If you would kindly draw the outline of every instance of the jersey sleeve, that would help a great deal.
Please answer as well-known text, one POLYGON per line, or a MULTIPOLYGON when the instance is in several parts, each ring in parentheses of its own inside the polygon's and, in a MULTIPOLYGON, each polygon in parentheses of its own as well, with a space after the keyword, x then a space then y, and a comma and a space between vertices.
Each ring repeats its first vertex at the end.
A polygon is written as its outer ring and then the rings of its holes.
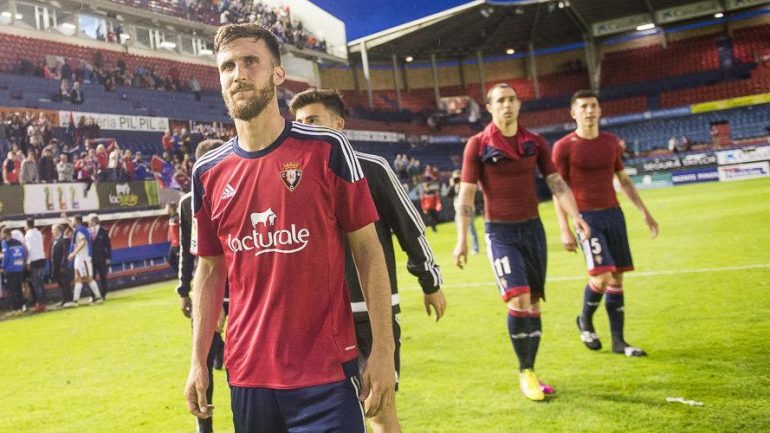
POLYGON ((194 257, 190 251, 192 226, 191 205, 191 196, 186 196, 179 202, 178 212, 180 219, 179 229, 180 233, 180 249, 179 284, 176 290, 180 297, 185 297, 189 296, 193 274, 194 262, 194 257))
POLYGON ((538 157, 537 164, 541 174, 545 178, 552 174, 557 173, 557 169, 554 164, 551 157, 551 151, 547 141, 543 138, 541 136, 537 136, 536 138, 538 142, 538 157))
POLYGON ((480 139, 478 136, 473 136, 468 141, 464 151, 461 177, 461 181, 474 184, 479 180, 481 168, 481 163, 479 155, 480 139))
POLYGON ((378 215, 369 190, 368 183, 352 148, 344 135, 335 132, 331 145, 331 149, 328 162, 333 192, 334 212, 340 227, 347 233, 355 231, 378 220, 378 215))
POLYGON ((621 145, 621 140, 617 137, 613 136, 615 143, 615 147, 614 145, 615 150, 614 171, 616 173, 624 170, 624 165, 622 159, 622 155, 623 151, 621 145))
POLYGON ((192 184, 192 219, 190 241, 190 252, 195 255, 200 256, 215 256, 223 254, 223 250, 220 242, 217 236, 217 232, 211 220, 210 204, 209 197, 207 197, 201 179, 201 175, 194 169, 194 176, 192 184))
POLYGON ((442 283, 441 271, 435 260, 432 250, 425 236, 425 226, 422 219, 398 180, 394 172, 390 169, 385 160, 378 157, 371 157, 374 162, 370 162, 371 169, 367 171, 370 189, 380 217, 391 229, 395 235, 401 248, 407 255, 407 271, 418 279, 420 285, 424 294, 430 294, 439 290, 442 283))
POLYGON ((557 170, 564 180, 568 183, 570 182, 569 157, 569 153, 568 146, 569 146, 565 140, 560 140, 555 143, 553 150, 552 160, 557 170))

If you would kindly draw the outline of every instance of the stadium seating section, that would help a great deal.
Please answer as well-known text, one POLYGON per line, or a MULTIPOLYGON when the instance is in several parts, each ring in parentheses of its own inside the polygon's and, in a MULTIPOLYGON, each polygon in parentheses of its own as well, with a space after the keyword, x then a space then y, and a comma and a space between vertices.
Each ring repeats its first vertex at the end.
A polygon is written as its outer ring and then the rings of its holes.
POLYGON ((61 56, 69 60, 78 59, 93 64, 95 55, 98 51, 102 54, 105 65, 114 68, 120 58, 125 61, 127 69, 132 72, 139 66, 149 69, 154 67, 160 75, 167 76, 171 67, 177 67, 181 80, 188 81, 195 76, 200 82, 203 89, 219 89, 218 75, 215 67, 199 64, 178 62, 158 57, 141 56, 109 50, 98 50, 86 46, 56 42, 20 36, 16 36, 0 33, 0 71, 11 71, 18 67, 20 59, 27 59, 41 66, 45 55, 61 56))

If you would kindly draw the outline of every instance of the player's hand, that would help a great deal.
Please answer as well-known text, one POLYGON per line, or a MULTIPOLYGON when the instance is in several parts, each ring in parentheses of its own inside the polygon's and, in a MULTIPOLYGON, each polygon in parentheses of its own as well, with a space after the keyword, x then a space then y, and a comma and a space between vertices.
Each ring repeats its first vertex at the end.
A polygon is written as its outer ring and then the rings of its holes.
POLYGON ((576 238, 574 234, 570 229, 566 229, 561 231, 561 239, 563 246, 566 251, 572 252, 576 252, 577 248, 577 242, 576 238))
POLYGON ((185 398, 188 410, 192 414, 197 417, 203 419, 210 418, 213 414, 214 405, 209 405, 207 400, 206 393, 209 384, 208 371, 206 365, 193 365, 190 370, 185 391, 185 398))
POLYGON ((371 353, 363 370, 362 377, 362 386, 359 397, 360 400, 365 402, 366 412, 366 417, 372 417, 382 412, 388 405, 393 403, 395 388, 395 370, 392 344, 388 346, 379 345, 375 342, 371 353))
POLYGON ((657 222, 656 221, 648 211, 646 214, 645 212, 645 222, 649 229, 651 234, 651 238, 654 239, 658 236, 659 232, 659 227, 657 222))
POLYGON ((591 230, 589 225, 582 217, 578 216, 577 218, 573 218, 573 221, 576 227, 576 231, 579 232, 583 239, 589 239, 591 236, 591 230))
POLYGON ((70 254, 66 257, 71 261, 74 260, 74 254, 70 254))
POLYGON ((454 249, 453 254, 455 261, 456 266, 462 270, 467 263, 468 250, 467 242, 458 242, 454 249))
POLYGON ((431 317, 431 305, 435 311, 436 317, 436 322, 438 322, 443 315, 446 309, 446 300, 445 296, 440 288, 439 290, 431 294, 424 294, 424 303, 427 315, 431 317))
POLYGON ((183 315, 188 318, 191 318, 192 302, 190 297, 189 296, 179 297, 179 305, 183 315))
POLYGON ((224 333, 225 325, 225 320, 226 318, 224 308, 223 306, 220 310, 220 313, 217 320, 216 327, 216 332, 220 334, 224 333))
POLYGON ((110 260, 109 258, 105 260, 105 264, 108 265, 112 264, 111 263, 111 258, 110 260))

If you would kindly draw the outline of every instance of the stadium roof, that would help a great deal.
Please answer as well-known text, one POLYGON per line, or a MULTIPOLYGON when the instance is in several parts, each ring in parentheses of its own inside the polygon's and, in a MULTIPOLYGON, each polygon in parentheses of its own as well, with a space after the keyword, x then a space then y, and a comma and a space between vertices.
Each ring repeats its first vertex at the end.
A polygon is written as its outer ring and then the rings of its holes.
POLYGON ((510 1, 476 0, 463 5, 349 42, 348 46, 351 59, 361 59, 361 44, 366 43, 367 56, 371 62, 390 61, 393 55, 423 57, 435 53, 437 59, 454 60, 476 56, 479 51, 484 57, 504 55, 509 48, 521 53, 531 46, 536 49, 568 45, 589 40, 599 41, 619 34, 638 32, 637 27, 647 24, 661 27, 688 22, 719 19, 718 12, 728 15, 746 8, 760 6, 770 3, 765 0, 516 0, 510 1))

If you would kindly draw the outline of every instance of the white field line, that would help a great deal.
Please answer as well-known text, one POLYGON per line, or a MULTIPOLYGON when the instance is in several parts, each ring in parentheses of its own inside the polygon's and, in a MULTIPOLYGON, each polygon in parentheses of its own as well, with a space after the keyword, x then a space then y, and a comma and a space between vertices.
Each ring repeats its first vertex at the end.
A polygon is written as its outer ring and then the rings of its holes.
MULTIPOLYGON (((625 275, 625 278, 648 277, 654 277, 668 275, 673 275, 697 273, 728 272, 758 269, 766 269, 770 268, 770 263, 765 264, 758 264, 735 266, 707 268, 668 270, 640 272, 630 272, 625 275)), ((553 276, 547 277, 547 282, 562 281, 580 281, 588 279, 588 274, 577 276, 553 276)), ((474 287, 492 285, 497 284, 493 281, 486 281, 484 282, 458 284, 445 284, 441 287, 474 287)))

